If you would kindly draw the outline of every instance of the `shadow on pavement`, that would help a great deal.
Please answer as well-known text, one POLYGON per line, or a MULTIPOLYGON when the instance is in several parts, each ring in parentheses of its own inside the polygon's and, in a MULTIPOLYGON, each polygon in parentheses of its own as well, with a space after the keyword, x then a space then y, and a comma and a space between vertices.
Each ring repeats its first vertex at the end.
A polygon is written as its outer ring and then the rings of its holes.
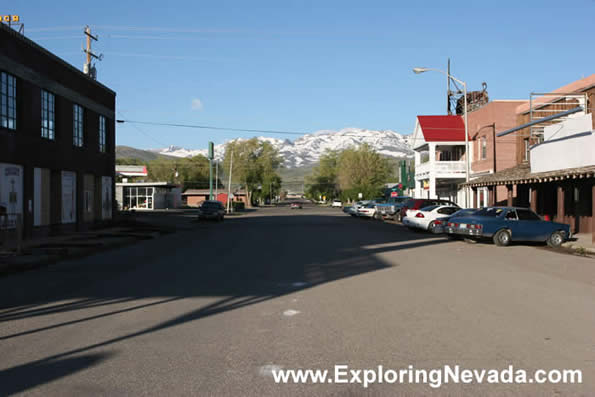
POLYGON ((94 366, 107 359, 112 354, 104 353, 95 353, 86 355, 54 360, 45 360, 14 367, 0 372, 0 389, 3 395, 10 395, 22 392, 32 388, 78 372, 94 366))
POLYGON ((62 263, 51 267, 0 279, 0 323, 93 308, 95 314, 40 327, 23 329, 11 334, 0 334, 0 340, 14 340, 25 335, 38 334, 42 337, 44 331, 81 324, 89 320, 107 319, 111 316, 195 297, 219 297, 215 302, 128 334, 67 351, 27 364, 0 371, 0 394, 21 391, 98 364, 108 357, 97 355, 78 356, 91 350, 224 312, 252 305, 293 292, 341 279, 388 268, 389 264, 380 259, 379 253, 443 243, 446 239, 422 233, 412 233, 399 226, 377 222, 363 222, 331 210, 318 210, 320 214, 304 213, 289 213, 276 210, 268 214, 264 212, 226 220, 222 223, 209 223, 194 229, 86 258, 62 263), (150 302, 134 302, 143 299, 150 302), (118 308, 108 308, 117 304, 118 308))

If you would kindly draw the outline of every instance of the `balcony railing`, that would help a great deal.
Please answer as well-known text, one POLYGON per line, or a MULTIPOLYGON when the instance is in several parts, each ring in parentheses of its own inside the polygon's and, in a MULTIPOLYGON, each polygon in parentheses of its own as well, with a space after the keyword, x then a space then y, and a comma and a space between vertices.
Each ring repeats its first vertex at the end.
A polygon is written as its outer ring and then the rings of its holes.
POLYGON ((433 165, 430 162, 419 164, 415 170, 416 176, 427 175, 433 173, 438 177, 442 174, 459 174, 464 175, 466 170, 464 161, 435 161, 433 165))

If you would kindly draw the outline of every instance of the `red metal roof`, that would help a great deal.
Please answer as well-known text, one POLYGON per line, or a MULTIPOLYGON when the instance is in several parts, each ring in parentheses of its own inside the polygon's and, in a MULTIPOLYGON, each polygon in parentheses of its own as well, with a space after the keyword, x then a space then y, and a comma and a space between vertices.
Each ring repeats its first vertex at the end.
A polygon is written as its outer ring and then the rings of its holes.
POLYGON ((465 137, 464 133, 465 129, 463 118, 457 115, 445 115, 441 116, 437 115, 433 115, 429 116, 417 116, 424 138, 427 142, 460 141, 464 141, 465 137))

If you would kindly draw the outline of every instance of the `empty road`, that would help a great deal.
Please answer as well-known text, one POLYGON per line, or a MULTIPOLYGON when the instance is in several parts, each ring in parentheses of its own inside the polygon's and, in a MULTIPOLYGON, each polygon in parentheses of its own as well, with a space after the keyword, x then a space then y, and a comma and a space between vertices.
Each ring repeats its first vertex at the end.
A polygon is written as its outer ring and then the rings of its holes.
POLYGON ((223 223, 202 222, 193 229, 44 268, 0 278, 0 394, 53 395, 199 395, 204 396, 231 395, 269 396, 278 395, 590 395, 595 389, 595 261, 538 247, 514 246, 508 248, 449 241, 443 237, 409 231, 399 225, 356 219, 330 208, 266 208, 241 216, 227 218, 223 223), (336 364, 348 365, 350 369, 401 368, 433 369, 446 365, 475 369, 505 368, 540 369, 582 369, 583 384, 447 384, 435 389, 426 384, 372 384, 365 388, 360 384, 276 384, 271 371, 278 369, 319 369, 332 371, 336 364))

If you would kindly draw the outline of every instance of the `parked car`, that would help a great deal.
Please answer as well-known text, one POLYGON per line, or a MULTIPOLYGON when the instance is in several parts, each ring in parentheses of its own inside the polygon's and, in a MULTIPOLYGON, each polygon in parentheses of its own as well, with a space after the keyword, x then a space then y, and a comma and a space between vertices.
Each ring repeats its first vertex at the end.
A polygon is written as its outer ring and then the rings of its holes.
POLYGON ((460 209, 452 214, 447 216, 439 217, 434 220, 434 226, 429 230, 436 234, 445 233, 448 222, 451 218, 472 215, 479 210, 476 208, 469 208, 465 209, 460 209))
POLYGON ((336 208, 341 208, 342 206, 342 202, 339 200, 333 200, 333 203, 332 201, 331 207, 336 208))
POLYGON ((294 202, 290 204, 290 209, 301 209, 303 208, 301 203, 298 203, 294 202))
POLYGON ((484 239, 491 238, 496 246, 507 246, 514 241, 524 241, 545 242, 552 247, 558 247, 565 241, 571 238, 570 225, 542 220, 536 213, 529 209, 513 207, 486 207, 471 215, 451 218, 446 227, 447 233, 464 236, 474 239, 484 239))
POLYGON ((221 202, 213 200, 206 200, 201 203, 198 209, 198 220, 209 219, 214 219, 218 221, 223 221, 226 212, 225 208, 221 202))
POLYGON ((395 219, 401 208, 406 201, 411 199, 411 197, 403 196, 397 197, 391 197, 383 203, 378 203, 376 207, 379 214, 384 218, 395 219))
POLYGON ((363 206, 360 206, 357 210, 357 216, 365 218, 374 218, 376 213, 376 205, 373 201, 363 206))
POLYGON ((425 207, 433 205, 438 205, 457 206, 456 204, 448 200, 440 199, 408 199, 402 206, 399 212, 396 216, 396 220, 402 222, 403 218, 407 215, 407 210, 418 210, 425 207))
POLYGON ((355 217, 356 215, 357 217, 357 207, 353 206, 347 206, 343 207, 342 211, 345 212, 345 213, 355 217))
POLYGON ((418 210, 411 209, 407 211, 407 216, 403 218, 403 224, 409 228, 433 231, 435 225, 435 221, 437 218, 452 214, 460 210, 459 206, 445 205, 433 205, 431 206, 425 207, 418 210))

